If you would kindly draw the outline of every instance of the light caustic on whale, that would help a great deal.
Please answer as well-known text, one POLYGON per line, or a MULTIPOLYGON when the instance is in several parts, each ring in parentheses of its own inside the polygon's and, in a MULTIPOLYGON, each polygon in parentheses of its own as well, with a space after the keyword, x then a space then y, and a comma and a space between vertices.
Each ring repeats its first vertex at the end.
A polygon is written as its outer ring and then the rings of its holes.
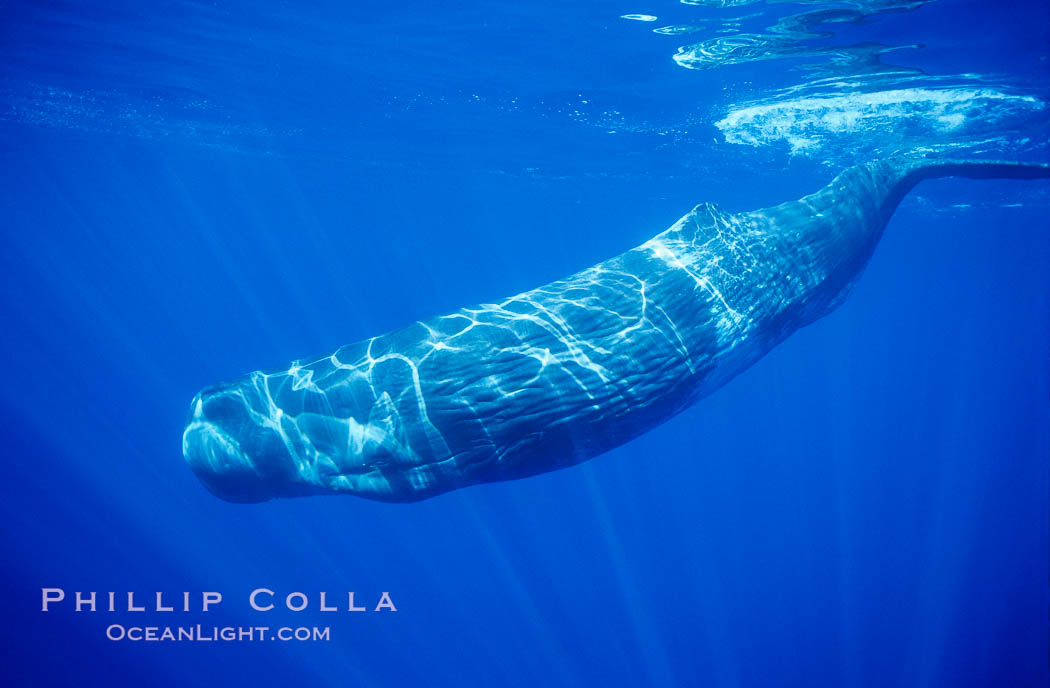
POLYGON ((384 501, 414 501, 473 484, 519 478, 577 464, 624 443, 658 425, 740 373, 799 328, 823 316, 839 304, 867 262, 899 201, 920 180, 945 176, 1024 178, 1050 178, 1050 166, 1009 162, 891 159, 849 168, 821 190, 799 200, 752 212, 728 213, 704 203, 642 245, 568 277, 498 302, 466 308, 341 348, 322 358, 294 362, 286 369, 257 372, 202 390, 193 401, 183 437, 183 456, 209 491, 232 502, 259 502, 270 498, 319 494, 351 494, 384 501))

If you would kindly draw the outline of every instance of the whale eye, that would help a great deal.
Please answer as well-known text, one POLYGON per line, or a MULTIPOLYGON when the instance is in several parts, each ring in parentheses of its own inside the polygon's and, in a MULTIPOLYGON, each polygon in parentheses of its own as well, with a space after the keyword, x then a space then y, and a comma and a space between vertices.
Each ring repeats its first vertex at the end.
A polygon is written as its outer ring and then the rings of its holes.
POLYGON ((400 468, 417 465, 418 461, 406 447, 388 439, 384 442, 367 446, 362 454, 362 458, 370 465, 380 470, 387 468, 400 468))
POLYGON ((248 419, 248 414, 243 398, 234 391, 224 386, 202 390, 200 397, 203 415, 210 419, 239 423, 248 419))
POLYGON ((312 413, 303 413, 298 416, 295 421, 302 436, 319 452, 333 458, 353 452, 350 446, 350 430, 348 421, 334 417, 312 413))

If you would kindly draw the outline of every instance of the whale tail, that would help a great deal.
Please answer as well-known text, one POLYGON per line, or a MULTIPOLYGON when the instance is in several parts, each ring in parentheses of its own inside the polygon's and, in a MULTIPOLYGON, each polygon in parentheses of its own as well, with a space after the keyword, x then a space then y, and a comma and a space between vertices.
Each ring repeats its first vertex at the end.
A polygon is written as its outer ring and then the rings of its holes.
MULTIPOLYGON (((954 176, 981 179, 1050 179, 1050 164, 995 160, 940 158, 927 158, 910 155, 901 154, 848 168, 822 189, 795 202, 789 202, 781 205, 786 214, 807 217, 839 217, 835 211, 846 198, 863 208, 862 216, 879 218, 881 222, 863 224, 862 232, 866 237, 873 228, 877 233, 869 238, 873 243, 902 200, 919 182, 929 179, 954 176)), ((840 226, 844 225, 847 218, 841 218, 840 226)))
POLYGON ((804 242, 824 256, 839 256, 838 262, 832 261, 823 278, 832 297, 826 302, 810 299, 801 321, 807 323, 821 317, 842 302, 850 285, 871 256, 886 226, 903 198, 919 183, 928 179, 947 177, 1030 179, 1050 179, 1050 164, 1007 161, 942 158, 925 158, 914 155, 896 155, 848 168, 822 189, 801 199, 751 213, 796 237, 803 237, 804 242))
POLYGON ((1050 178, 1050 164, 995 160, 949 159, 922 159, 909 161, 906 167, 907 173, 914 176, 916 183, 925 179, 952 176, 956 176, 979 179, 999 178, 1020 179, 1031 179, 1050 178))
POLYGON ((1050 164, 1012 161, 994 160, 939 158, 891 158, 875 164, 885 170, 891 178, 888 205, 891 212, 905 195, 917 184, 924 180, 945 177, 961 177, 977 179, 1037 179, 1050 178, 1050 164))

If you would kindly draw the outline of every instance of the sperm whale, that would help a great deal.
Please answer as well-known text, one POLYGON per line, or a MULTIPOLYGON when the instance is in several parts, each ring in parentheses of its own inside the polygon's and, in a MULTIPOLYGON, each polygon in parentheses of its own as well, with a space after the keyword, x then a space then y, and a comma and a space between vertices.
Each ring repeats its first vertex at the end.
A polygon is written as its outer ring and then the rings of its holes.
POLYGON ((942 176, 1050 178, 1050 165, 1005 162, 892 158, 849 168, 816 193, 766 209, 731 214, 710 203, 700 204, 666 230, 639 246, 568 277, 501 301, 462 309, 337 349, 330 354, 209 387, 194 397, 183 437, 183 456, 204 485, 217 496, 236 503, 317 494, 347 494, 393 502, 415 501, 473 484, 526 477, 579 463, 635 438, 726 383, 798 329, 829 313, 842 301, 868 261, 899 201, 920 180, 942 176))

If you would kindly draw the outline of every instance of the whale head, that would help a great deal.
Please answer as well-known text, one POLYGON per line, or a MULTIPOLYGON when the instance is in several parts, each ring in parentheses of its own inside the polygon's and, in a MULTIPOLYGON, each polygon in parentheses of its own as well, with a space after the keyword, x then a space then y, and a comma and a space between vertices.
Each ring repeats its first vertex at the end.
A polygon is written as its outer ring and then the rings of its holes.
MULTIPOLYGON (((392 484, 406 479, 401 472, 418 467, 420 459, 411 449, 404 423, 390 396, 384 393, 362 405, 360 422, 350 413, 338 414, 328 406, 321 412, 324 396, 303 387, 296 389, 287 383, 286 373, 254 373, 243 378, 204 389, 193 398, 183 437, 183 457, 208 491, 225 500, 240 503, 262 502, 273 498, 322 494, 351 493, 382 500, 405 501, 392 484), (317 396, 311 402, 305 398, 310 394, 317 396)), ((426 491, 424 484, 417 484, 418 491, 409 497, 418 500, 426 491)))
POLYGON ((187 424, 183 434, 183 452, 185 460, 206 488, 218 497, 232 502, 247 503, 264 501, 279 496, 292 496, 314 492, 297 480, 294 458, 277 425, 250 403, 251 395, 243 382, 221 384, 204 389, 193 399, 187 424))

